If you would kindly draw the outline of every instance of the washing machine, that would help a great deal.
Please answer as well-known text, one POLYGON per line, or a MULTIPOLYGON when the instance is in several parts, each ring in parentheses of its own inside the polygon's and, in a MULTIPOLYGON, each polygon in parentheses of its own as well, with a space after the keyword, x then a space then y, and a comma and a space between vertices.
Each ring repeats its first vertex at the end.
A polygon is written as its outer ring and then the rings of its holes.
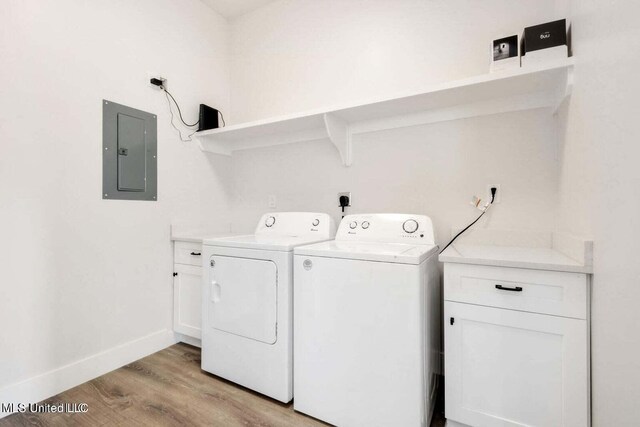
POLYGON ((440 291, 437 254, 432 223, 428 216, 396 214, 347 215, 341 222, 335 240, 294 248, 294 409, 329 423, 343 427, 371 426, 429 426, 433 412, 440 360, 440 291))
POLYGON ((254 234, 203 240, 203 262, 202 353, 201 366, 204 370, 283 402, 289 402, 292 398, 292 381, 293 345, 292 341, 293 289, 293 248, 300 245, 332 239, 335 234, 335 224, 329 215, 321 213, 282 212, 262 215, 254 234))

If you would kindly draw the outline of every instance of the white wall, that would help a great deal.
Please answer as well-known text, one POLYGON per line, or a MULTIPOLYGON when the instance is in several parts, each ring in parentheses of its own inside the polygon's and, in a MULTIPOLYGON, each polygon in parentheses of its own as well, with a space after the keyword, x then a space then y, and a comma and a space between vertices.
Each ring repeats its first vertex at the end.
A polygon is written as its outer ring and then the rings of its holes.
MULTIPOLYGON (((479 213, 468 204, 473 193, 485 197, 487 184, 502 184, 503 201, 480 226, 506 229, 553 230, 557 192, 557 121, 544 111, 531 111, 358 135, 354 141, 354 166, 344 168, 334 148, 324 141, 238 152, 233 156, 233 194, 234 226, 245 229, 266 210, 269 193, 278 196, 278 210, 315 210, 331 212, 338 220, 337 191, 353 191, 354 206, 349 212, 407 212, 428 214, 434 219, 440 244, 449 238, 451 227, 464 226, 479 213)), ((250 120, 405 92, 437 82, 485 73, 489 67, 489 43, 495 37, 521 32, 523 27, 555 18, 554 1, 511 1, 329 0, 321 2, 309 0, 280 0, 231 22, 232 122, 250 120)))
POLYGON ((318 211, 331 213, 336 221, 340 221, 340 210, 337 206, 337 192, 352 191, 353 207, 348 209, 350 213, 377 212, 396 212, 426 214, 433 219, 439 244, 447 241, 452 226, 461 226, 475 218, 480 213, 468 204, 473 194, 487 194, 486 184, 502 184, 503 199, 480 225, 494 228, 524 230, 551 230, 554 222, 554 208, 557 202, 557 137, 554 119, 544 109, 526 112, 506 114, 358 135, 354 138, 353 149, 354 165, 348 168, 342 166, 337 150, 326 140, 235 152, 233 159, 233 197, 234 225, 242 230, 253 226, 258 215, 268 210, 268 194, 276 195, 278 203, 277 210, 290 211, 318 211))
POLYGON ((640 111, 638 71, 640 67, 640 3, 628 1, 603 2, 595 0, 570 1, 570 8, 573 21, 573 43, 576 62, 575 89, 570 102, 563 111, 560 186, 560 227, 579 233, 592 234, 594 238, 594 273, 592 312, 593 426, 635 426, 640 418, 640 335, 637 328, 640 323, 640 264, 637 257, 640 252, 640 169, 637 162, 640 157, 640 111))
POLYGON ((57 2, 9 0, 0 2, 0 210, 0 270, 2 274, 0 281, 0 390, 15 383, 159 331, 171 329, 172 295, 170 223, 213 224, 228 230, 228 197, 230 166, 228 159, 205 155, 191 143, 181 143, 170 125, 165 97, 145 84, 148 71, 164 74, 190 121, 196 117, 199 102, 224 108, 228 105, 227 22, 198 0, 93 1, 63 0, 57 2), (158 202, 106 201, 101 199, 102 157, 102 98, 158 114, 158 202))
POLYGON ((431 83, 451 80, 484 73, 489 70, 490 42, 497 37, 520 33, 525 26, 546 21, 555 18, 554 0, 428 0, 278 0, 231 22, 232 100, 232 121, 236 123, 271 116, 369 99, 416 89, 431 83))

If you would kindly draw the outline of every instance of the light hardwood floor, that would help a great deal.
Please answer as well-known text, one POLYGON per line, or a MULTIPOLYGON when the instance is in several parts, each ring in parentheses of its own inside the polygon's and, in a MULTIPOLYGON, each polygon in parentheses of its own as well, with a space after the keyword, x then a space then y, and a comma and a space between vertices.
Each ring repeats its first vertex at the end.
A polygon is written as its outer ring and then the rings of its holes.
MULTIPOLYGON (((0 420, 0 426, 160 426, 264 426, 326 426, 327 424, 294 411, 292 404, 283 404, 200 370, 200 349, 184 344, 177 344, 173 346, 144 358, 48 399, 46 403, 87 403, 90 407, 88 413, 66 414, 15 414, 0 420)), ((439 411, 434 417, 433 427, 445 426, 442 415, 439 411)))

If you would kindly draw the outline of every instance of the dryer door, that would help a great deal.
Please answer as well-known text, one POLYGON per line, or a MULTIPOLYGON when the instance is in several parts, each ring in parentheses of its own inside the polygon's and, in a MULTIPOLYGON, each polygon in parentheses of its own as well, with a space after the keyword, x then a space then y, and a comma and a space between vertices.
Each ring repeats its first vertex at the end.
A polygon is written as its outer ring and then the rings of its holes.
POLYGON ((210 263, 209 286, 211 287, 209 295, 211 300, 208 305, 211 309, 209 319, 213 328, 230 333, 269 344, 275 343, 277 338, 276 326, 277 322, 277 268, 274 262, 267 260, 221 256, 211 256, 210 263))

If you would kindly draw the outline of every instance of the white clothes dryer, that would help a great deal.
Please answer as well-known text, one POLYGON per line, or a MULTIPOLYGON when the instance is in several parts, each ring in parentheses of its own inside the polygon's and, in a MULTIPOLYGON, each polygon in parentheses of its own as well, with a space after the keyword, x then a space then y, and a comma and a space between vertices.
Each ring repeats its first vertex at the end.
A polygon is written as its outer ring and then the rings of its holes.
POLYGON ((335 224, 329 215, 320 213, 281 212, 265 214, 260 220, 254 234, 212 239, 203 241, 204 282, 203 286, 202 327, 202 369, 283 402, 289 402, 292 398, 292 375, 293 351, 292 334, 293 248, 300 245, 331 239, 335 233, 335 224))

